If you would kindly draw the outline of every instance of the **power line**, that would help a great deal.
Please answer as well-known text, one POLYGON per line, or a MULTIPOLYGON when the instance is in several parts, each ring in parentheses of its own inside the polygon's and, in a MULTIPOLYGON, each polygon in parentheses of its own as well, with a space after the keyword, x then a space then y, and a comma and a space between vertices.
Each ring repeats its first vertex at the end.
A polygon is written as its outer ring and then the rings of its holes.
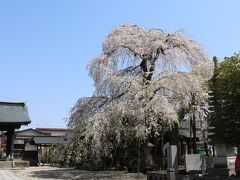
POLYGON ((66 105, 72 105, 72 106, 76 103, 72 103, 60 102, 54 102, 42 100, 28 100, 30 101, 23 100, 19 98, 9 97, 4 96, 0 96, 2 98, 11 99, 19 101, 28 102, 36 103, 51 104, 66 105))

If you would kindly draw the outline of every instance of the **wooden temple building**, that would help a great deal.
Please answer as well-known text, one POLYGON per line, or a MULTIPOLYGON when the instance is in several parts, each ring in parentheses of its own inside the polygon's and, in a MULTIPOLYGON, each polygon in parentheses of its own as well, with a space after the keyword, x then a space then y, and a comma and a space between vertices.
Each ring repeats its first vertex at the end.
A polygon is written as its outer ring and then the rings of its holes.
POLYGON ((65 136, 68 131, 67 129, 61 128, 40 128, 34 129, 30 128, 28 129, 17 131, 15 132, 14 149, 14 155, 15 159, 16 159, 24 161, 28 161, 30 165, 36 166, 37 165, 47 164, 51 163, 50 160, 51 153, 50 155, 51 147, 52 147, 59 144, 65 144, 67 141, 65 136))
POLYGON ((27 125, 31 123, 31 121, 29 117, 28 110, 25 103, 5 102, 0 102, 0 168, 5 167, 37 165, 48 163, 49 155, 50 148, 55 145, 60 144, 66 144, 66 134, 68 130, 64 128, 39 128, 35 129, 29 128, 30 129, 19 130, 22 125, 27 125))
POLYGON ((29 117, 28 110, 26 104, 22 102, 21 103, 9 102, 0 102, 0 129, 2 138, 0 138, 1 142, 0 140, 1 159, 12 160, 13 160, 14 146, 15 129, 19 129, 22 125, 27 125, 32 122, 31 121, 29 117), (6 138, 4 138, 5 133, 6 134, 6 138), (4 154, 4 156, 1 155, 4 154))

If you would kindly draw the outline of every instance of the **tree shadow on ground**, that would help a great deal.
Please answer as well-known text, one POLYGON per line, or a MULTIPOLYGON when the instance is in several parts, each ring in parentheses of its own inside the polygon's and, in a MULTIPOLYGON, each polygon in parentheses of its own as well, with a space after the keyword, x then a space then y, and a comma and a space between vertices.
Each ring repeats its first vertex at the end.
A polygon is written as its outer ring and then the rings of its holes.
MULTIPOLYGON (((98 180, 102 180, 113 179, 118 180, 116 179, 123 180, 138 179, 138 178, 137 174, 128 173, 123 171, 110 171, 112 172, 106 171, 87 171, 72 169, 56 169, 54 170, 43 170, 35 171, 31 173, 31 177, 42 179, 49 179, 49 178, 58 180, 63 179, 80 180, 78 179, 85 180, 92 180, 90 179, 98 180)), ((140 174, 139 179, 146 179, 145 176, 140 174)))

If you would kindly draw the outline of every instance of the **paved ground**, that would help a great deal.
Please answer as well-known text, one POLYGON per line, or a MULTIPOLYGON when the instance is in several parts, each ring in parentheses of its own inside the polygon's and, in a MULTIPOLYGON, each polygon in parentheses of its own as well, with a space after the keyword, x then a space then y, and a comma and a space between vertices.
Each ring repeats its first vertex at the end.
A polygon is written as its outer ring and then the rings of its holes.
MULTIPOLYGON (((13 174, 15 173, 17 176, 23 178, 20 180, 68 180, 119 180, 132 180, 136 179, 145 180, 147 179, 145 175, 140 174, 138 178, 138 175, 134 173, 129 173, 121 171, 110 171, 112 172, 105 171, 107 172, 99 171, 88 171, 78 170, 67 168, 60 168, 44 166, 42 167, 30 167, 22 169, 18 169, 12 170, 13 174)), ((14 180, 16 179, 12 179, 10 180, 14 180)), ((21 179, 17 179, 15 180, 19 180, 21 179)), ((1 177, 0 180, 2 180, 1 177)))
MULTIPOLYGON (((141 180, 145 180, 147 179, 145 175, 139 173, 139 177, 136 173, 129 173, 122 171, 110 171, 112 172, 105 171, 107 172, 99 171, 89 171, 77 170, 69 168, 59 168, 53 167, 43 166, 41 167, 32 167, 17 169, 0 169, 0 180, 134 180, 138 179, 141 180)), ((218 177, 219 178, 209 177, 199 177, 198 180, 240 180, 240 178, 238 177, 228 177, 224 178, 218 177)), ((182 179, 189 179, 187 176, 182 179)))
POLYGON ((23 180, 23 179, 17 176, 13 171, 5 169, 1 169, 0 172, 0 180, 23 180))

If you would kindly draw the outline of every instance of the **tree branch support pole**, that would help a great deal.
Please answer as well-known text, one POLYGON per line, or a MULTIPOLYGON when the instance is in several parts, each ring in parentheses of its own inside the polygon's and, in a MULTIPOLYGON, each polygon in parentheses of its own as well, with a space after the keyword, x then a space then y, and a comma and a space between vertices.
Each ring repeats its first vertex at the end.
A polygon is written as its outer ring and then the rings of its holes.
POLYGON ((164 170, 164 153, 165 153, 163 148, 164 144, 163 130, 161 133, 161 143, 160 141, 161 145, 160 147, 161 151, 161 157, 160 164, 161 170, 164 170))
POLYGON ((196 139, 196 125, 195 112, 195 108, 194 106, 193 118, 192 116, 193 120, 192 122, 193 122, 192 126, 193 136, 193 154, 197 154, 196 139))
POLYGON ((139 177, 140 167, 140 138, 138 136, 138 173, 137 171, 138 175, 138 179, 140 176, 139 177))

